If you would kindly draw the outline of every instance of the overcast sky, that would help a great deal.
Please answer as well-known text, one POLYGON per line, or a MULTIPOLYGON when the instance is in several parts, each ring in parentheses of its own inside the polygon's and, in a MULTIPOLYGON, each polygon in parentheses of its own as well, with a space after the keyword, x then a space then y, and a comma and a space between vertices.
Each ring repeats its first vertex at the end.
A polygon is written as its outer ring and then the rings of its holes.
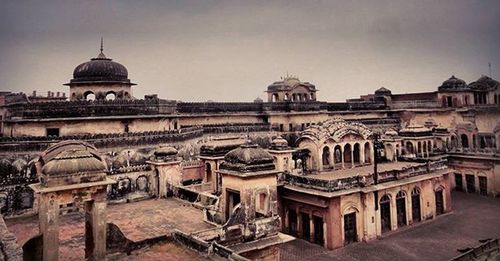
POLYGON ((432 91, 453 74, 469 83, 488 73, 488 62, 492 63, 492 76, 500 80, 500 0, 408 0, 292 1, 232 1, 228 0, 138 1, 65 1, 47 1, 0 0, 0 90, 29 92, 68 91, 68 87, 61 85, 71 80, 74 67, 98 55, 100 36, 104 37, 104 54, 127 67, 130 79, 139 85, 134 87, 134 96, 140 98, 147 94, 158 93, 161 98, 188 101, 251 101, 258 96, 264 98, 266 87, 288 72, 316 85, 319 90, 318 100, 339 101, 369 93, 384 85, 395 93, 432 91))

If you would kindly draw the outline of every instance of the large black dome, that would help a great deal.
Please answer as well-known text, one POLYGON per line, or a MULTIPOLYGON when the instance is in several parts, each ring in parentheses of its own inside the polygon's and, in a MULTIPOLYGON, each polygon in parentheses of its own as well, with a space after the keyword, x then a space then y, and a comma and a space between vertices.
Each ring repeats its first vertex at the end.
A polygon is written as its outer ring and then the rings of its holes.
POLYGON ((128 78, 128 72, 125 66, 119 63, 112 61, 112 59, 106 57, 102 51, 97 58, 93 58, 89 61, 79 65, 74 69, 73 76, 69 84, 88 83, 123 83, 133 85, 128 78))

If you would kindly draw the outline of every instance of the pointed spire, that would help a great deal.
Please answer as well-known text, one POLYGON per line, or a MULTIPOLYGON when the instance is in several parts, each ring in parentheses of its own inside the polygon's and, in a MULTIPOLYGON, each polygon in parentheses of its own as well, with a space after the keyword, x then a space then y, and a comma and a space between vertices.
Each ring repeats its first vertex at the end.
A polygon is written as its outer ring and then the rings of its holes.
POLYGON ((97 59, 107 59, 103 52, 103 37, 101 37, 100 53, 99 54, 97 57, 97 59))

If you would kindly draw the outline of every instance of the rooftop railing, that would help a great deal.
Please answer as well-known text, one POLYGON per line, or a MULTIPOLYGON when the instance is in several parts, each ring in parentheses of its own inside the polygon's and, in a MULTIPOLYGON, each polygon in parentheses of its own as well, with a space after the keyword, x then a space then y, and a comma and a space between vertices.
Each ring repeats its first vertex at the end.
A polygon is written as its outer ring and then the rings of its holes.
POLYGON ((457 148, 453 148, 448 152, 451 154, 458 154, 477 155, 488 155, 498 157, 500 157, 500 149, 494 148, 471 148, 455 147, 457 148))
MULTIPOLYGON (((285 172, 281 178, 285 183, 305 188, 328 192, 331 192, 350 189, 352 188, 369 186, 374 184, 373 173, 362 174, 349 177, 326 179, 321 179, 314 177, 314 175, 301 176, 285 172)), ((436 171, 446 169, 447 167, 446 160, 440 160, 438 161, 429 161, 416 166, 413 166, 399 170, 391 170, 380 172, 378 174, 378 182, 383 183, 407 178, 417 176, 429 174, 436 171)))

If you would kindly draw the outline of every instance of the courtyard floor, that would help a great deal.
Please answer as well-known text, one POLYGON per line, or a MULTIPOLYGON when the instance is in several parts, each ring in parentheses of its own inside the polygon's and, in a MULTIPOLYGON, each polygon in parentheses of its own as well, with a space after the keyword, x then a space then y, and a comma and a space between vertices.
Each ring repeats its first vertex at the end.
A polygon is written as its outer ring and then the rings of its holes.
POLYGON ((479 245, 479 240, 483 239, 500 237, 500 198, 489 198, 477 195, 458 192, 452 192, 452 205, 453 211, 434 220, 408 227, 385 236, 381 239, 371 241, 367 243, 363 242, 355 243, 336 250, 330 251, 320 246, 298 239, 282 245, 281 260, 363 260, 448 260, 460 254, 457 249, 479 245))
MULTIPOLYGON (((114 205, 108 205, 107 212, 107 222, 116 224, 126 237, 134 242, 165 235, 169 235, 176 229, 189 233, 190 232, 211 228, 212 226, 203 221, 202 211, 191 206, 190 204, 180 200, 170 198, 157 200, 153 199, 131 203, 114 205)), ((72 213, 64 216, 60 216, 59 236, 60 242, 59 254, 60 260, 84 260, 84 232, 85 228, 84 219, 84 213, 72 213)), ((39 233, 38 224, 38 215, 33 217, 19 218, 5 220, 9 231, 15 234, 18 242, 21 246, 28 240, 39 233)), ((163 244, 163 247, 157 246, 149 249, 156 250, 151 252, 161 252, 168 248, 171 252, 170 255, 162 255, 170 260, 185 260, 186 258, 193 259, 197 254, 193 252, 193 255, 188 254, 189 250, 182 249, 174 244, 163 244)), ((136 254, 146 259, 153 260, 162 260, 153 258, 146 253, 140 252, 136 254)))

